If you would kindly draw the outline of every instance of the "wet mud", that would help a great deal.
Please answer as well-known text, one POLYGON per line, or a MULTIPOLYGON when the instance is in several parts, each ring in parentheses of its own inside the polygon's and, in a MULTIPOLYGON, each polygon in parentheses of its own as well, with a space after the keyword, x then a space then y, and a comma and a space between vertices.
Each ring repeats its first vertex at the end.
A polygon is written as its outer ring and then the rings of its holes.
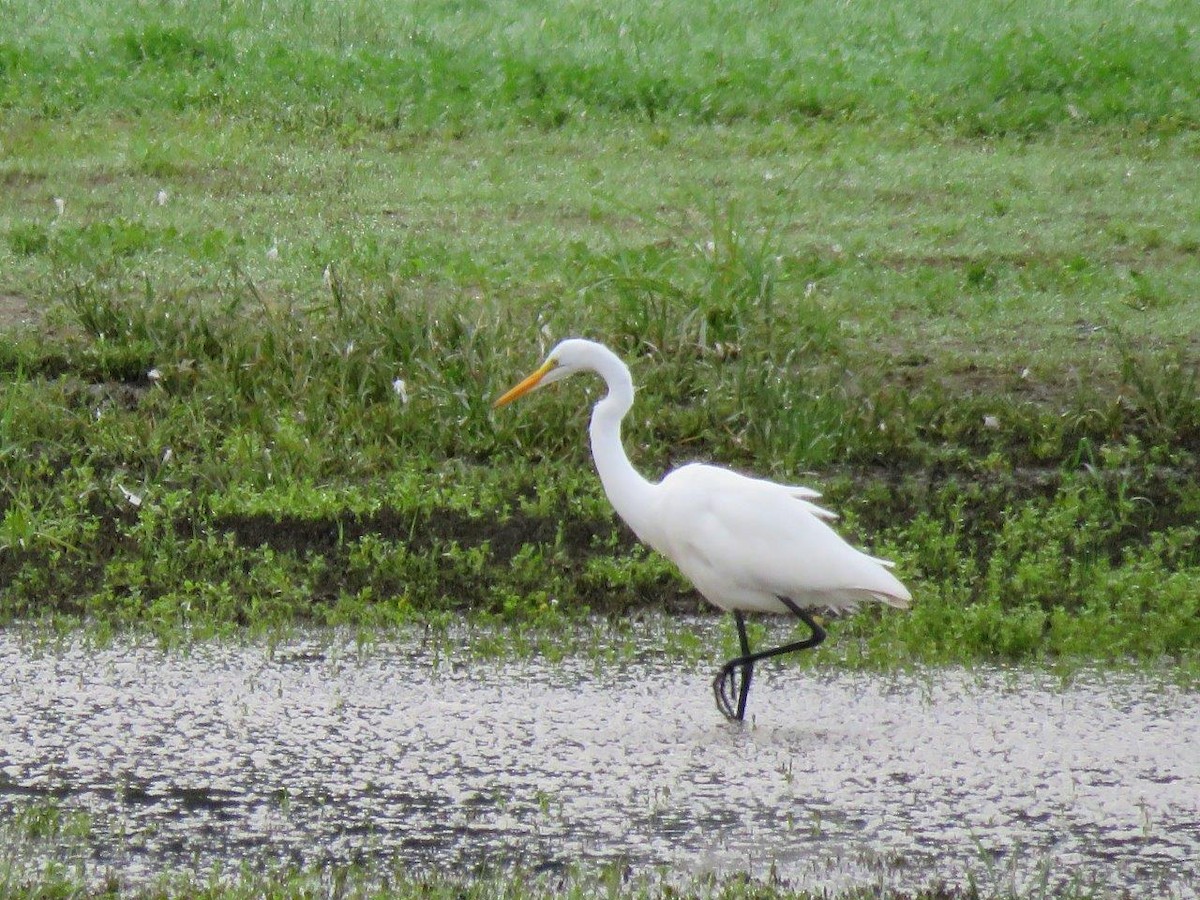
MULTIPOLYGON (((607 664, 594 659, 485 661, 413 638, 365 650, 329 635, 314 635, 275 650, 259 644, 203 644, 178 653, 127 643, 98 650, 75 644, 40 650, 0 633, 0 813, 6 821, 39 803, 55 802, 65 815, 85 812, 91 828, 71 842, 27 842, 22 858, 68 853, 97 876, 110 871, 133 883, 173 869, 351 862, 458 872, 517 865, 542 872, 619 861, 641 872, 774 875, 799 888, 836 892, 863 884, 905 890, 973 881, 986 891, 1037 891, 1075 884, 1144 896, 1196 897, 1200 889, 1200 696, 1156 675, 1083 672, 1065 684, 1045 672, 945 669, 890 676, 769 667, 757 671, 748 724, 725 723, 712 705, 711 668, 666 660, 654 635, 632 661, 607 664)), ((715 625, 708 619, 694 625, 717 645, 715 625)))

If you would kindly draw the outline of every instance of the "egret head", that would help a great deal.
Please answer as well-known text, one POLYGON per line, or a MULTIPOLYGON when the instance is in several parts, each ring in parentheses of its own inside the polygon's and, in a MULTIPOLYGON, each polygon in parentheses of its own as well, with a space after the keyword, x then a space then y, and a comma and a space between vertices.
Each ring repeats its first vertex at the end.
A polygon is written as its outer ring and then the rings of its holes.
POLYGON ((590 341, 579 339, 568 339, 559 343, 550 353, 543 364, 534 372, 497 399, 494 403, 494 407, 503 406, 534 390, 563 379, 578 372, 586 370, 595 370, 598 345, 590 341))

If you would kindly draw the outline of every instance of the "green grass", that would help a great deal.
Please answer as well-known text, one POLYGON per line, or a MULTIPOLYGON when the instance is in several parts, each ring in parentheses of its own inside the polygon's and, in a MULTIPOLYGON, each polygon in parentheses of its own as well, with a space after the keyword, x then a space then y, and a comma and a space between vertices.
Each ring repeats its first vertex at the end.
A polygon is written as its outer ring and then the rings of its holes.
POLYGON ((149 7, 126 0, 94 0, 88 3, 7 3, 8 36, 0 46, 0 104, 54 116, 99 112, 128 116, 157 111, 199 110, 266 119, 289 127, 469 128, 500 123, 556 127, 587 116, 716 123, 878 117, 954 127, 971 134, 1041 131, 1075 123, 1132 124, 1154 130, 1191 128, 1200 120, 1194 5, 1182 0, 1126 5, 1107 2, 1011 2, 910 0, 901 7, 821 2, 796 6, 760 0, 734 8, 724 4, 449 2, 434 4, 361 0, 346 4, 298 0, 252 3, 227 0, 149 7))
POLYGON ((612 518, 584 445, 591 386, 572 384, 495 413, 490 399, 538 363, 550 341, 574 333, 605 340, 629 359, 641 390, 625 434, 633 459, 648 475, 697 457, 822 488, 853 539, 893 558, 918 599, 912 615, 868 613, 836 626, 845 657, 870 664, 998 658, 1197 659, 1198 359, 1200 254, 1197 30, 1195 4, 908 2, 900 6, 611 4, 200 3, 165 7, 101 0, 86 4, 7 3, 0 56, 0 574, 0 618, 150 628, 163 636, 308 622, 378 626, 459 616, 569 628, 581 614, 687 604, 689 588, 612 518))
MULTIPOLYGON (((32 803, 0 824, 0 893, 9 898, 133 897, 154 900, 173 898, 210 898, 214 900, 245 898, 421 898, 427 900, 548 900, 552 898, 710 898, 714 900, 812 900, 833 896, 841 900, 869 900, 880 895, 876 886, 843 889, 835 894, 799 890, 775 878, 756 878, 745 875, 680 875, 667 872, 635 872, 621 862, 575 866, 565 871, 536 873, 517 867, 462 873, 411 870, 402 866, 373 862, 302 867, 279 864, 256 867, 249 865, 199 872, 186 869, 162 872, 135 885, 125 881, 117 871, 98 872, 87 862, 87 844, 92 818, 85 812, 66 812, 56 800, 32 803)), ((1023 896, 1040 896, 1032 886, 1023 893, 1007 883, 1009 875, 983 868, 979 873, 964 873, 965 889, 937 886, 905 893, 889 890, 887 896, 902 900, 1015 900, 1023 896)), ((1058 889, 1053 896, 1074 900, 1107 896, 1076 877, 1068 887, 1058 889)))
MULTIPOLYGON (((217 873, 207 878, 188 874, 161 877, 156 884, 140 889, 119 889, 115 882, 88 891, 68 872, 55 867, 26 881, 10 883, 5 896, 23 898, 92 896, 99 897, 134 897, 156 900, 171 898, 200 898, 204 900, 231 900, 261 898, 306 900, 329 895, 345 898, 386 898, 432 900, 545 900, 552 898, 591 900, 595 898, 646 898, 706 897, 715 900, 814 900, 831 896, 827 893, 796 890, 780 884, 740 876, 694 879, 692 884, 681 887, 677 879, 629 876, 615 865, 599 872, 583 872, 550 877, 528 873, 484 874, 468 879, 442 875, 416 875, 404 873, 383 877, 362 867, 345 867, 328 870, 284 870, 268 873, 217 873)), ((986 891, 935 888, 911 893, 888 892, 897 900, 980 900, 994 896, 1016 898, 1017 894, 995 895, 986 891)), ((837 900, 871 900, 879 895, 873 887, 838 892, 837 900)), ((1084 889, 1065 895, 1080 900, 1101 895, 1084 889)))

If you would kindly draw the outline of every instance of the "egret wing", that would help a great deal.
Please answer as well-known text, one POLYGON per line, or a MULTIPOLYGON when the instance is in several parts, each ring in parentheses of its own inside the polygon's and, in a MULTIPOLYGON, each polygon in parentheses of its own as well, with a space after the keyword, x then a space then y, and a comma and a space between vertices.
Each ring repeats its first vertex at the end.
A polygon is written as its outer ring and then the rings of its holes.
POLYGON ((672 473, 663 483, 661 514, 669 547, 663 549, 711 602, 723 608, 781 610, 780 595, 804 606, 849 609, 868 598, 903 607, 910 598, 904 586, 887 570, 886 563, 854 549, 823 521, 834 515, 808 501, 817 492, 743 476, 717 467, 689 466, 672 473))

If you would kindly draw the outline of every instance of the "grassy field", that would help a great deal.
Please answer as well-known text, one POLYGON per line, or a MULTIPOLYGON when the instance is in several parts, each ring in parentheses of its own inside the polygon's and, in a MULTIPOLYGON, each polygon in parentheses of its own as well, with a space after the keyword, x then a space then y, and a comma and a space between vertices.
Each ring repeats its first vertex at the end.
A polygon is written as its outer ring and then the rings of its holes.
POLYGON ((494 414, 489 403, 565 335, 600 338, 625 354, 641 387, 626 443, 645 473, 697 458, 820 487, 849 536, 895 561, 918 600, 911 615, 867 613, 835 625, 827 657, 865 664, 1006 658, 1170 661, 1194 669, 1200 656, 1198 316, 1200 312, 1200 11, 1193 2, 793 4, 375 2, 7 3, 0 48, 0 620, 149 628, 164 637, 306 622, 376 626, 471 617, 567 631, 581 613, 697 606, 686 584, 615 521, 592 472, 584 432, 594 386, 571 385, 494 414))

